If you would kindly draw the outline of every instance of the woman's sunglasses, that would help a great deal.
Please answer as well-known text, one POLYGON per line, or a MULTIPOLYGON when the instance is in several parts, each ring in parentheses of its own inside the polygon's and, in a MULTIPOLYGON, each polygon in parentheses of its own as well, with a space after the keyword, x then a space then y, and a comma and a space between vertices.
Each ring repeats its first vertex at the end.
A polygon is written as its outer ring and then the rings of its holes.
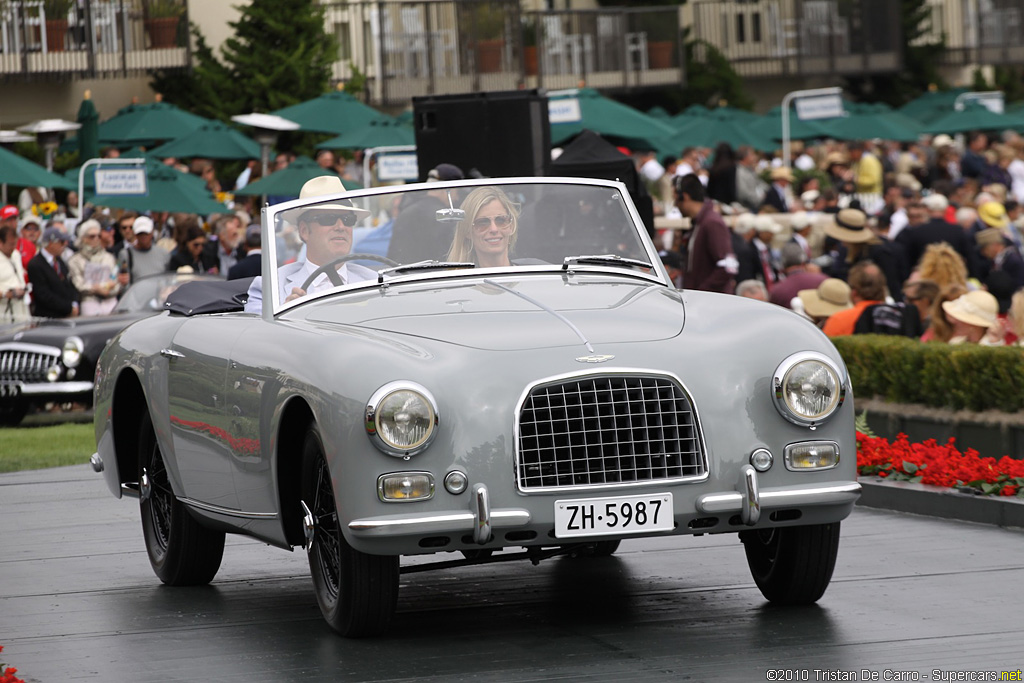
POLYGON ((323 227, 333 226, 339 219, 345 226, 350 227, 354 226, 358 220, 356 214, 352 212, 341 212, 335 213, 321 212, 317 212, 310 215, 310 220, 315 223, 323 227))
POLYGON ((474 228, 481 230, 489 228, 492 222, 496 228, 503 228, 511 225, 512 219, 511 215, 497 215, 492 218, 484 216, 474 219, 472 224, 474 228))

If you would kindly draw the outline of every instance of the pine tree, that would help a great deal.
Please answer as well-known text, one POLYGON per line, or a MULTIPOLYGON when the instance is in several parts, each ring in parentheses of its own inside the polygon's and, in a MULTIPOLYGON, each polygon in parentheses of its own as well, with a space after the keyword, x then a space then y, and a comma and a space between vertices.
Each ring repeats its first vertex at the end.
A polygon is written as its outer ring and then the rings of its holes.
POLYGON ((191 74, 157 73, 152 85, 167 100, 202 115, 225 120, 232 115, 256 111, 269 112, 319 96, 328 89, 332 63, 338 58, 335 39, 324 31, 324 8, 314 0, 253 0, 250 4, 241 6, 239 19, 230 24, 235 33, 221 46, 219 61, 196 27, 191 27, 197 46, 194 56, 195 66, 191 74))

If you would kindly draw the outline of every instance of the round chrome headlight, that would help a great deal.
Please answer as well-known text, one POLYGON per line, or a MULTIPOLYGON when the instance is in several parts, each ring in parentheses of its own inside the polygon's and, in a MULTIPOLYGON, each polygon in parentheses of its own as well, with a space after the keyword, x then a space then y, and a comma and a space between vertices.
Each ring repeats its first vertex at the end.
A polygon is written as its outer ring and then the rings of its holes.
POLYGON ((65 340, 63 347, 61 359, 64 365, 69 368, 77 367, 81 360, 81 357, 84 350, 84 343, 82 339, 78 337, 70 337, 65 340))
POLYGON ((426 449, 434 437, 438 421, 436 404, 430 392, 418 384, 404 381, 396 381, 383 386, 374 393, 366 407, 365 423, 367 431, 375 445, 387 454, 397 457, 412 456, 426 449))
POLYGON ((775 405, 783 417, 801 426, 815 427, 829 418, 842 404, 845 397, 845 381, 836 365, 824 355, 811 352, 802 352, 789 357, 782 362, 775 372, 772 385, 775 405))

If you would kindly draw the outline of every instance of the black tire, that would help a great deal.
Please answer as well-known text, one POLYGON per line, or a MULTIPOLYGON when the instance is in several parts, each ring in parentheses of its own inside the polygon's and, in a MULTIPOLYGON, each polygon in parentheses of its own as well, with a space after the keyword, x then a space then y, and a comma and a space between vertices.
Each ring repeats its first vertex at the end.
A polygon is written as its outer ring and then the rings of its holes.
POLYGON ((214 578, 221 564, 225 542, 225 533, 204 527, 194 519, 183 504, 176 498, 171 488, 169 478, 149 414, 144 412, 140 426, 139 455, 139 482, 143 481, 143 470, 147 475, 151 489, 148 499, 140 499, 141 518, 147 552, 154 572, 163 583, 174 586, 205 585, 214 578))
POLYGON ((0 427, 15 427, 19 425, 28 412, 29 404, 26 400, 17 402, 0 404, 0 427))
POLYGON ((592 549, 586 554, 591 557, 610 557, 616 552, 620 544, 620 540, 616 539, 617 540, 610 540, 597 542, 592 545, 592 549))
POLYGON ((315 528, 308 556, 317 601, 324 618, 333 629, 344 637, 362 637, 378 635, 386 631, 396 608, 399 582, 399 558, 395 556, 374 556, 354 550, 345 539, 340 526, 332 481, 319 432, 314 424, 307 432, 303 447, 303 472, 302 497, 314 517, 315 528))
POLYGON ((767 600, 784 605, 802 605, 813 604, 821 598, 828 586, 832 575, 839 547, 840 522, 828 524, 745 531, 740 533, 740 539, 743 543, 750 571, 759 589, 767 600))

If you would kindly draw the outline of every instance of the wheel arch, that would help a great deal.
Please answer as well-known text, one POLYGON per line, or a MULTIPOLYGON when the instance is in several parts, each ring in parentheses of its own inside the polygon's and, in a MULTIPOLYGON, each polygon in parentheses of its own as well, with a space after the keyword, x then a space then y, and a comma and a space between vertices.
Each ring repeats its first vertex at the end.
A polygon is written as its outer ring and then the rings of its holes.
POLYGON ((116 416, 112 421, 113 440, 119 478, 121 483, 135 480, 138 467, 137 458, 142 416, 149 409, 140 378, 133 369, 126 369, 118 375, 111 402, 111 415, 116 416))
POLYGON ((287 403, 283 410, 277 431, 275 467, 275 473, 278 483, 279 508, 286 541, 293 546, 303 545, 305 541, 301 506, 302 464, 302 447, 307 429, 315 420, 313 412, 306 400, 300 397, 295 397, 287 403))

